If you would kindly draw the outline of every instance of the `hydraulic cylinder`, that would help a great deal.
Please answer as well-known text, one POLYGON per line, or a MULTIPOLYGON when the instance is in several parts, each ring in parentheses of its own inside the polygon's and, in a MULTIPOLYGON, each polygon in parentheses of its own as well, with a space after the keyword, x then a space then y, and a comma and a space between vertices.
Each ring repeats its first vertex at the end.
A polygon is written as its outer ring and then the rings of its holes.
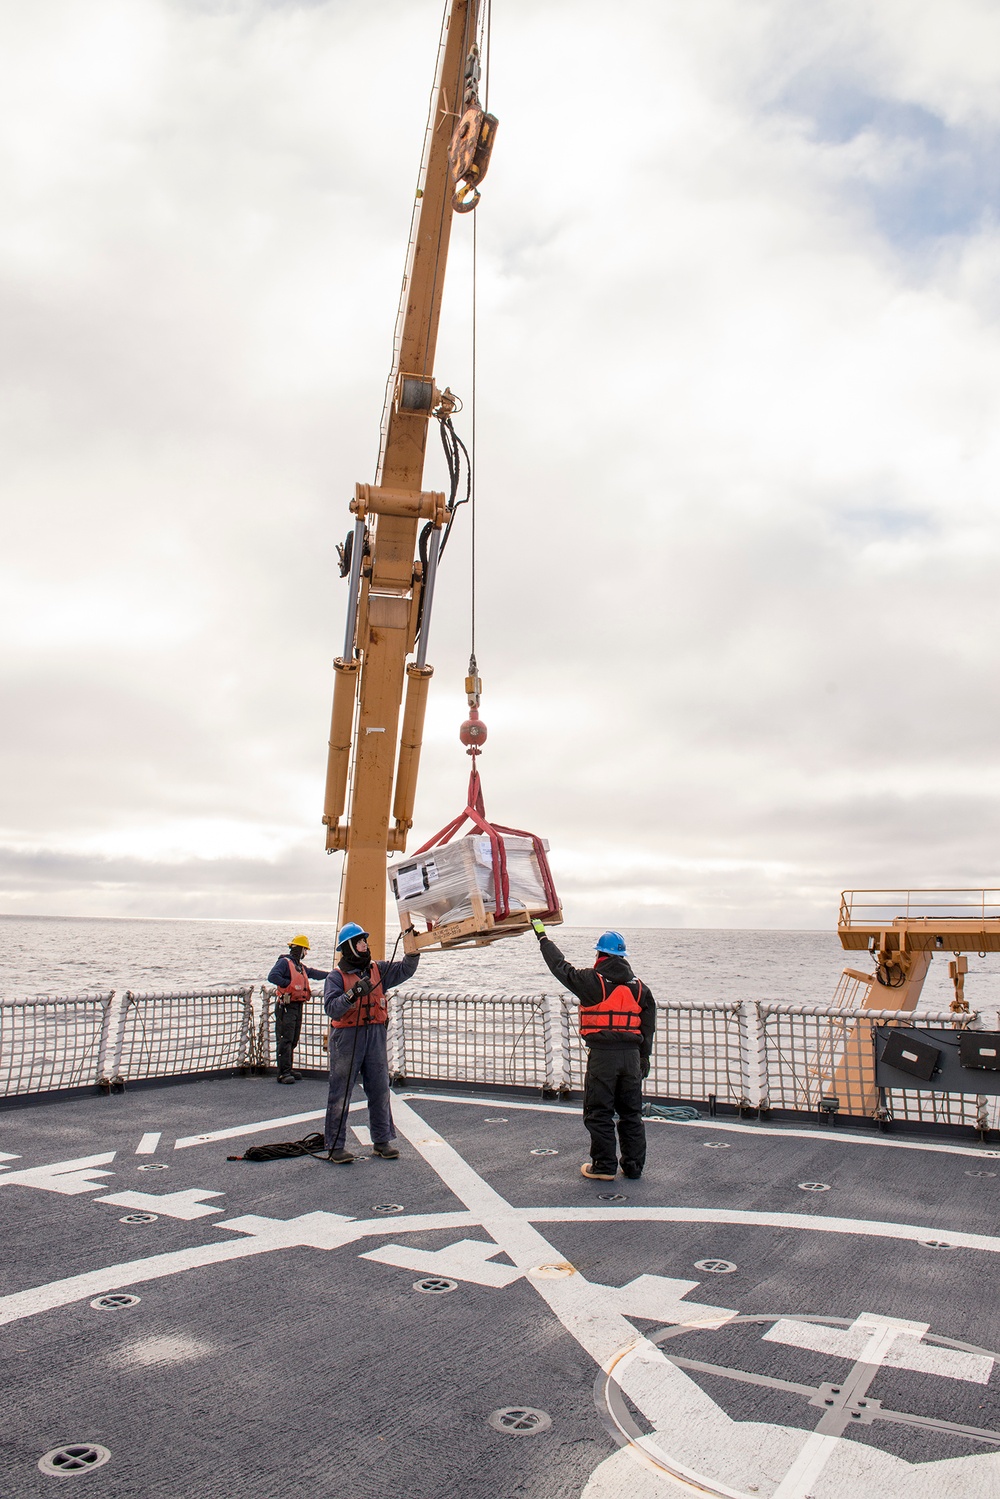
POLYGON ((412 823, 424 723, 430 679, 433 674, 433 666, 412 663, 407 666, 407 687, 400 740, 393 808, 395 827, 391 837, 393 851, 405 851, 406 835, 412 823))
POLYGON ((344 846, 343 837, 337 837, 339 821, 344 812, 351 753, 353 724, 359 661, 337 658, 334 662, 335 677, 324 804, 323 822, 327 828, 326 846, 328 850, 344 846))

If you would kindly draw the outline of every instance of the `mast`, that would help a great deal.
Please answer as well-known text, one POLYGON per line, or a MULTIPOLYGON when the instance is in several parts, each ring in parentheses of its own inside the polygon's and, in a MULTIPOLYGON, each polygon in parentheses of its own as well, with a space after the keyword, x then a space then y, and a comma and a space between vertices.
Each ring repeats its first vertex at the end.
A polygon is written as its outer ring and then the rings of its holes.
POLYGON ((352 506, 355 528, 342 555, 342 570, 350 576, 348 614, 343 655, 334 662, 335 682, 324 814, 327 851, 346 850, 339 921, 357 921, 369 931, 372 956, 384 956, 387 854, 404 851, 412 817, 428 688, 433 669, 425 660, 433 584, 442 531, 451 514, 444 494, 421 490, 430 418, 450 415, 455 403, 449 392, 436 389, 433 370, 453 211, 468 211, 479 200, 474 183, 485 173, 494 122, 479 109, 476 37, 480 0, 451 0, 444 28, 423 177, 419 185, 401 301, 399 331, 390 382, 382 449, 375 485, 358 484, 352 506), (415 557, 418 529, 431 524, 425 563, 415 557), (455 194, 454 163, 480 162, 464 173, 466 187, 455 194), (354 763, 347 820, 343 822, 352 750, 354 763), (462 157, 455 157, 453 143, 464 130, 462 157), (399 720, 405 682, 406 696, 401 736, 399 720), (418 657, 407 665, 407 658, 416 648, 420 633, 418 657), (478 116, 469 130, 470 103, 478 116))

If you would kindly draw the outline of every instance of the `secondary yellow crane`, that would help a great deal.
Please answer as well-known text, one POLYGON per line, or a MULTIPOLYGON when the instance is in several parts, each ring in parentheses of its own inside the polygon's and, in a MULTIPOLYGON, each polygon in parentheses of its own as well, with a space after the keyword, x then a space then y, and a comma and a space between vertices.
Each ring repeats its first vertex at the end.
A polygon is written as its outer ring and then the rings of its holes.
MULTIPOLYGON (((339 919, 357 921, 369 931, 373 956, 384 956, 387 854, 404 852, 412 819, 431 667, 426 659, 431 609, 443 534, 452 518, 455 494, 422 490, 429 423, 435 419, 448 423, 457 403, 449 390, 439 391, 432 373, 453 213, 474 210, 492 146, 497 121, 485 112, 479 101, 480 53, 477 43, 481 0, 452 0, 447 9, 405 273, 380 459, 375 484, 357 484, 351 506, 355 524, 341 552, 341 569, 350 582, 343 653, 334 662, 335 678, 324 809, 327 851, 346 851, 339 919)), ((476 699, 478 684, 474 679, 467 687, 476 699)))

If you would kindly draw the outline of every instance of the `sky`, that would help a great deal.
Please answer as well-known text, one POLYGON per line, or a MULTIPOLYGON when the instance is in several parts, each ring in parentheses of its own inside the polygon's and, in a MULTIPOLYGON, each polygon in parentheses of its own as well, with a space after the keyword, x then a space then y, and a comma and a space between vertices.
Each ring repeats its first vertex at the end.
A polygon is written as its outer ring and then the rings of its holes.
MULTIPOLYGON (((568 921, 583 925, 829 928, 842 887, 999 885, 1000 397, 1000 10, 983 0, 628 0, 493 0, 489 105, 501 122, 477 220, 477 651, 490 736, 481 764, 488 813, 546 837, 568 921)), ((0 471, 2 475, 0 912, 332 920, 342 857, 324 854, 321 810, 334 656, 341 648, 347 591, 335 568, 355 482, 373 482, 385 381, 441 16, 440 1, 38 0, 0 10, 0 471)), ((470 642, 470 529, 463 515, 441 570, 429 647, 434 668, 412 847, 464 806, 468 763, 458 739, 470 642)), ((459 434, 471 438, 472 223, 456 219, 435 374, 465 399, 459 434)), ((434 446, 424 481, 445 487, 434 446)))

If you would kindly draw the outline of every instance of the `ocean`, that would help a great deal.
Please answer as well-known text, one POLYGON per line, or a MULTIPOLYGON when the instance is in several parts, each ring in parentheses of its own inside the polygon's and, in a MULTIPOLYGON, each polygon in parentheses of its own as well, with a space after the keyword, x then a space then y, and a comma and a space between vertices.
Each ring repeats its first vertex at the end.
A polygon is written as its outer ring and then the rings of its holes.
MULTIPOLYGON (((7 998, 104 992, 175 992, 207 987, 259 984, 294 933, 287 924, 251 921, 30 917, 0 915, 0 995, 7 998)), ((867 969, 867 954, 842 952, 835 931, 640 928, 624 930, 632 966, 658 999, 704 1000, 753 999, 798 1003, 830 1002, 843 966, 867 969)), ((486 948, 426 954, 410 987, 445 993, 553 993, 554 981, 540 958, 534 937, 527 934, 486 948)), ((970 956, 966 993, 974 1009, 1000 1009, 1000 955, 970 956)), ((589 966, 599 929, 566 927, 552 929, 553 938, 575 966, 589 966)), ((952 993, 945 955, 933 963, 923 992, 921 1008, 946 1008, 952 993)), ((324 970, 333 963, 334 924, 310 924, 311 966, 324 970)))

